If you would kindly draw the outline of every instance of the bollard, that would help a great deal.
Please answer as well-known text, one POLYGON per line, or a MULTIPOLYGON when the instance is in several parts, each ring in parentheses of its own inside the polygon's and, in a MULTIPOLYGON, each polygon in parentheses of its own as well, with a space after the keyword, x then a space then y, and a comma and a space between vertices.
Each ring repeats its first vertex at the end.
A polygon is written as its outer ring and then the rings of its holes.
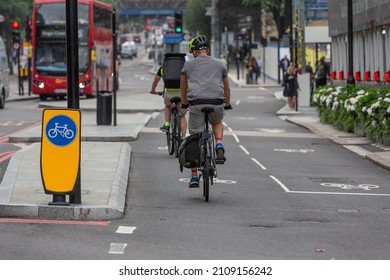
POLYGON ((98 91, 97 98, 97 125, 111 125, 112 121, 112 92, 110 91, 98 91))

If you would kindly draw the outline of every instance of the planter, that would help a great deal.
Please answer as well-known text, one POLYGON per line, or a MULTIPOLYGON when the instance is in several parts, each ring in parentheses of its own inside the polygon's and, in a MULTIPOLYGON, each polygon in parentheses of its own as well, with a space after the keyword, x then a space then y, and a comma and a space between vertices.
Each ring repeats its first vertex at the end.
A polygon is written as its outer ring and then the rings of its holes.
POLYGON ((390 146, 390 135, 388 134, 389 135, 384 135, 382 138, 382 144, 386 146, 390 146))

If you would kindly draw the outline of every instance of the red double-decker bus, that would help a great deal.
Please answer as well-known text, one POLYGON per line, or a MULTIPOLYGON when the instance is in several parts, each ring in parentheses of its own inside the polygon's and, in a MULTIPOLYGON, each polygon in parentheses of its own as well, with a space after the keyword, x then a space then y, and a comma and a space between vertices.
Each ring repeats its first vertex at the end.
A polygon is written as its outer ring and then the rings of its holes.
MULTIPOLYGON (((32 93, 39 95, 41 100, 45 100, 47 97, 64 98, 67 94, 67 78, 66 73, 67 69, 66 48, 66 8, 65 0, 34 0, 34 4, 32 20, 32 40, 33 54, 32 77, 32 93)), ((113 40, 112 35, 112 7, 104 3, 93 0, 78 0, 78 24, 79 56, 79 94, 88 97, 96 96, 97 90, 105 90, 112 91, 113 82, 112 75, 113 70, 112 63, 113 40)))

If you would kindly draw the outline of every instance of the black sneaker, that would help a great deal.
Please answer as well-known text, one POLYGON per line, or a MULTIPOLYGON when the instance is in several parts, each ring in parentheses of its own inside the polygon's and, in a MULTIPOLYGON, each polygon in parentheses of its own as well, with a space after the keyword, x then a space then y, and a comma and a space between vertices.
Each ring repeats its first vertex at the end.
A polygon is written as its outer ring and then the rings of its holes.
POLYGON ((169 132, 169 128, 171 127, 165 125, 165 123, 161 128, 160 126, 160 130, 164 132, 169 132))
POLYGON ((226 161, 225 154, 224 156, 225 151, 223 145, 220 143, 219 142, 216 146, 216 164, 224 164, 224 162, 226 161))

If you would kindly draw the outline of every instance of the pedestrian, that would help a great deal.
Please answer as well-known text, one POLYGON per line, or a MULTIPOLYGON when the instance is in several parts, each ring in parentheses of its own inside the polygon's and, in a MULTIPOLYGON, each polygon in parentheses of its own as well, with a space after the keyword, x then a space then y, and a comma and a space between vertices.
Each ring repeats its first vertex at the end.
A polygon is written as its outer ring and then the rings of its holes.
POLYGON ((259 56, 257 60, 258 68, 258 78, 262 77, 261 76, 261 75, 263 68, 263 61, 261 57, 259 56))
POLYGON ((249 77, 250 84, 257 84, 258 75, 259 73, 257 61, 255 57, 251 56, 247 64, 247 68, 249 77))
POLYGON ((287 70, 284 76, 283 75, 284 88, 283 95, 288 98, 287 99, 288 106, 290 110, 294 110, 296 105, 296 99, 298 92, 299 87, 296 74, 296 70, 294 66, 295 65, 290 65, 287 70))
POLYGON ((321 87, 319 86, 324 86, 328 83, 327 82, 329 75, 329 68, 326 63, 325 61, 325 57, 321 57, 321 58, 317 65, 315 73, 314 73, 316 81, 316 88, 321 87))
MULTIPOLYGON (((170 123, 171 111, 170 109, 172 104, 170 100, 175 96, 180 97, 180 86, 178 87, 169 88, 165 87, 165 82, 163 91, 164 97, 164 114, 165 122, 161 128, 160 126, 160 130, 164 132, 169 132, 170 127, 170 123)), ((163 75, 163 66, 161 66, 155 75, 151 88, 150 93, 153 94, 158 94, 156 90, 157 86, 163 75)), ((185 116, 186 110, 180 107, 181 103, 180 102, 178 107, 180 120, 183 135, 183 138, 186 134, 187 126, 187 122, 185 116)), ((180 79, 179 82, 180 84, 180 79)))
POLYGON ((308 61, 305 67, 305 73, 308 73, 309 74, 310 84, 310 94, 312 94, 314 89, 313 82, 314 84, 314 73, 313 69, 311 65, 311 64, 310 60, 309 63, 308 61))
MULTIPOLYGON (((220 164, 224 163, 226 159, 224 146, 222 142, 223 136, 223 126, 222 122, 224 115, 224 109, 231 109, 230 100, 230 90, 227 67, 219 60, 208 55, 209 51, 209 42, 206 36, 200 35, 191 39, 189 45, 189 52, 194 55, 194 59, 187 62, 183 65, 180 85, 182 102, 182 107, 187 108, 189 105, 189 111, 188 126, 190 135, 203 131, 205 118, 201 108, 208 107, 213 107, 215 111, 210 113, 209 119, 216 141, 216 162, 220 164)), ((189 184, 189 188, 199 187, 198 168, 191 168, 191 176, 189 184)))
POLYGON ((290 65, 290 61, 287 56, 286 54, 280 61, 279 65, 281 70, 282 70, 283 75, 285 74, 287 70, 290 65))

